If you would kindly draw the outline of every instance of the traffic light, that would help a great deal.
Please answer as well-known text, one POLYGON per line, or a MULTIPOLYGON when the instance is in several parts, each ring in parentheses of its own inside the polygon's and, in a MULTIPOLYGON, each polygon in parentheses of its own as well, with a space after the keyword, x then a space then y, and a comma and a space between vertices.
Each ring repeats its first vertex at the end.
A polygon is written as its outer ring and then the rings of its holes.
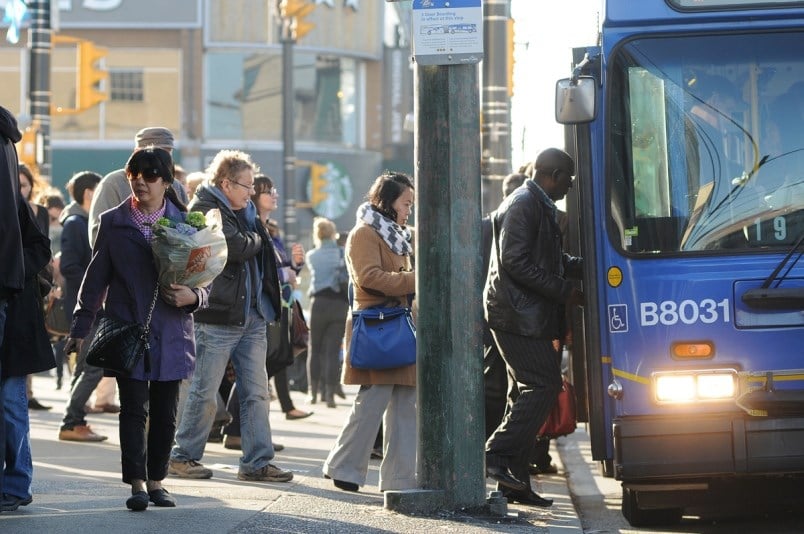
POLYGON ((507 85, 509 98, 513 96, 514 92, 514 67, 515 57, 514 50, 515 46, 514 37, 514 19, 508 19, 507 24, 507 29, 506 33, 507 41, 507 85))
POLYGON ((108 100, 108 93, 101 89, 100 83, 108 78, 108 72, 98 63, 108 55, 108 49, 96 46, 92 41, 81 41, 77 44, 78 62, 77 89, 77 109, 82 110, 86 109, 108 100))
POLYGON ((323 202, 330 196, 326 188, 328 184, 325 174, 327 170, 327 166, 314 163, 310 163, 310 203, 314 207, 323 202))
POLYGON ((37 126, 29 126, 23 131, 21 139, 17 145, 17 149, 19 160, 35 173, 38 173, 38 167, 42 162, 43 158, 42 150, 44 149, 43 144, 43 137, 37 126))
POLYGON ((304 36, 312 30, 315 26, 313 23, 305 21, 304 18, 311 14, 315 9, 316 5, 308 2, 307 0, 280 0, 279 5, 279 11, 281 18, 287 20, 292 18, 291 26, 293 29, 294 39, 298 39, 304 36))

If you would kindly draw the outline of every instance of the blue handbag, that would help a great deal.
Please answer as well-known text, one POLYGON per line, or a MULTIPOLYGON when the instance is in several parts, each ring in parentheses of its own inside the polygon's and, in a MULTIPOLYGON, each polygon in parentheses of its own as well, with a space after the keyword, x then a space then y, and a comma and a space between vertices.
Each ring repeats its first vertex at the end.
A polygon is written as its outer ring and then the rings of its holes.
MULTIPOLYGON (((374 307, 352 312, 352 334, 349 351, 351 367, 358 369, 377 370, 408 366, 416 363, 416 331, 412 318, 410 307, 374 307)), ((350 304, 352 300, 352 289, 350 284, 349 290, 350 304)))

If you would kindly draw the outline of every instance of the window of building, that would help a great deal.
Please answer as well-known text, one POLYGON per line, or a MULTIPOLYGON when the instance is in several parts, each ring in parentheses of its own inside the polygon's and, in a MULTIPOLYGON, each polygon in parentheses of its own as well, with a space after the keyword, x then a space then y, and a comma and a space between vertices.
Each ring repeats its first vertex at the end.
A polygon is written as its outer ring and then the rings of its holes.
MULTIPOLYGON (((282 141, 282 57, 280 52, 266 51, 253 53, 209 53, 206 58, 205 135, 206 139, 245 139, 255 141, 282 141)), ((294 96, 293 103, 295 140, 354 147, 360 146, 360 98, 364 95, 358 69, 359 64, 355 59, 295 51, 294 56, 294 96)))
POLYGON ((111 70, 109 79, 111 100, 117 102, 142 102, 144 95, 143 71, 140 69, 136 70, 111 70))

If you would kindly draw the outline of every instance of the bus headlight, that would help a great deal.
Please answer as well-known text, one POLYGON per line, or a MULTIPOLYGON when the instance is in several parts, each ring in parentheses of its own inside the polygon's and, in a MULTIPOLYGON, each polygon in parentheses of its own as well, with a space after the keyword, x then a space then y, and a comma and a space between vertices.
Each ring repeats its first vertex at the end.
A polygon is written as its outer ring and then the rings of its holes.
POLYGON ((706 401, 721 401, 735 398, 737 391, 737 376, 736 371, 727 369, 718 369, 714 370, 694 370, 682 372, 659 372, 653 373, 652 378, 656 401, 660 403, 686 403, 706 401))

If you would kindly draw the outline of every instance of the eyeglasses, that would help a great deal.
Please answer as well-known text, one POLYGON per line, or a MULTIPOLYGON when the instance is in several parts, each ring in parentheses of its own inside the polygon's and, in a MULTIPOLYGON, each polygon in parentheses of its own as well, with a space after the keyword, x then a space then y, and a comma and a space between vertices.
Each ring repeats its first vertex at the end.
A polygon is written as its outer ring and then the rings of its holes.
POLYGON ((243 184, 233 180, 227 180, 232 184, 234 184, 244 188, 250 191, 255 191, 254 184, 243 184))
POLYGON ((158 181, 162 177, 160 171, 155 168, 148 168, 137 171, 136 169, 131 169, 131 173, 126 175, 129 181, 133 181, 140 177, 142 177, 145 182, 150 183, 154 183, 158 181))
POLYGON ((277 196, 278 194, 278 192, 276 188, 270 188, 272 189, 265 190, 260 193, 265 194, 267 194, 271 196, 277 196))

